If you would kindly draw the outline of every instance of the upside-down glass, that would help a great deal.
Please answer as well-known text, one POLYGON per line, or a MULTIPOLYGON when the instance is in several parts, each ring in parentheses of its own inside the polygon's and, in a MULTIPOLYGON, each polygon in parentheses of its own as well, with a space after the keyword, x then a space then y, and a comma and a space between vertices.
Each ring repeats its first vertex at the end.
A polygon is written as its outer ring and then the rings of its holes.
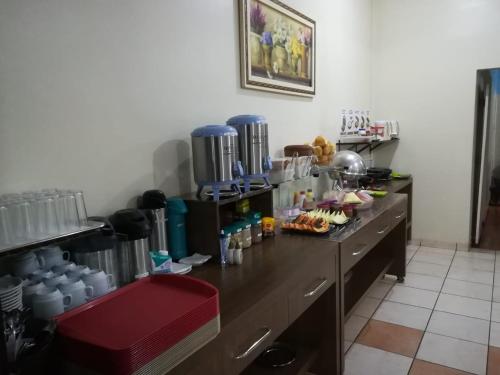
POLYGON ((19 202, 13 203, 7 206, 9 211, 9 215, 13 230, 13 242, 20 243, 31 240, 35 238, 32 210, 31 203, 27 201, 21 201, 19 202))
POLYGON ((56 210, 56 205, 54 199, 50 197, 40 197, 33 202, 34 221, 35 229, 35 233, 36 237, 41 239, 59 233, 59 227, 56 210))
POLYGON ((75 196, 71 194, 63 194, 55 198, 56 204, 57 217, 59 225, 59 231, 62 233, 74 230, 80 227, 78 213, 75 196))
POLYGON ((9 213, 8 207, 3 204, 0 208, 0 245, 10 245, 13 241, 13 236, 11 223, 9 213))

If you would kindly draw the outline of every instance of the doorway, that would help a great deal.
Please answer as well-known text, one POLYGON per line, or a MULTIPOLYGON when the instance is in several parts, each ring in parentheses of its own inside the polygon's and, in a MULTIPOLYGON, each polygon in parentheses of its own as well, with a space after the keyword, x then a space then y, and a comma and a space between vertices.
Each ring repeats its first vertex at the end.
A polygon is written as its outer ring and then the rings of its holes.
POLYGON ((472 193, 471 238, 472 247, 495 250, 500 250, 500 199, 500 68, 479 70, 477 73, 473 154, 472 193))

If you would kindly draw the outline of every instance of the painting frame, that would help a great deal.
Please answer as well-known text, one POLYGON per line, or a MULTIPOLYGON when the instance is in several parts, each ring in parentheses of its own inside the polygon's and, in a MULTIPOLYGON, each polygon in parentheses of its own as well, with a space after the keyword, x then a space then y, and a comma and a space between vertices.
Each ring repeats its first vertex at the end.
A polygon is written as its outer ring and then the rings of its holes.
POLYGON ((277 0, 238 0, 239 6, 240 64, 241 87, 244 88, 305 97, 313 97, 316 93, 316 22, 298 11, 277 0), (266 12, 268 18, 273 17, 273 30, 270 25, 266 25, 266 12), (260 17, 254 10, 260 7, 260 17), (283 34, 280 30, 286 30, 283 34))

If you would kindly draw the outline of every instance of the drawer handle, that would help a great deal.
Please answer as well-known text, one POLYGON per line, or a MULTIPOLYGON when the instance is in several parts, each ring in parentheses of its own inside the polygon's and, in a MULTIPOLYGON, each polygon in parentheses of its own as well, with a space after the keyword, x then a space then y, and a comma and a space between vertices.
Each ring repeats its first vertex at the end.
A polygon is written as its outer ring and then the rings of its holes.
POLYGON ((266 327, 264 329, 263 327, 264 333, 264 334, 247 348, 244 352, 234 357, 237 360, 246 358, 249 355, 270 335, 272 331, 270 328, 266 327))
POLYGON ((304 294, 304 297, 311 297, 315 295, 327 284, 328 280, 325 278, 323 278, 321 283, 318 285, 312 290, 304 294))
POLYGON ((352 254, 352 256, 357 256, 361 254, 366 250, 367 246, 368 245, 363 245, 357 250, 355 250, 352 254))
POLYGON ((388 230, 390 226, 388 225, 386 226, 382 229, 376 232, 379 234, 383 234, 388 230))
POLYGON ((402 211, 399 215, 395 216, 395 219, 398 219, 404 216, 405 215, 405 211, 402 211))

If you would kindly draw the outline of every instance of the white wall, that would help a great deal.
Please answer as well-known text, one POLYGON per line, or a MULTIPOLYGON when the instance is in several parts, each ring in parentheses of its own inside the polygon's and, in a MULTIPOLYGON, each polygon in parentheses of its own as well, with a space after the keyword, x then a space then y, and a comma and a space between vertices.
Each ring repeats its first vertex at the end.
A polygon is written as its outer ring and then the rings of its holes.
POLYGON ((371 0, 304 1, 286 0, 289 4, 317 21, 317 96, 309 99, 240 89, 237 2, 226 0, 146 0, 142 1, 128 0, 1 0, 0 6, 0 193, 47 187, 76 187, 84 189, 91 214, 106 214, 133 203, 132 199, 144 190, 159 187, 169 195, 193 190, 189 134, 195 127, 209 123, 221 123, 234 114, 253 113, 266 115, 270 124, 270 143, 274 155, 286 144, 307 142, 322 131, 333 138, 340 108, 346 106, 367 107, 369 103, 369 61, 371 0))
POLYGON ((399 170, 412 173, 414 177, 414 237, 451 242, 467 243, 469 239, 472 151, 476 74, 476 69, 500 67, 500 46, 498 39, 500 32, 500 2, 496 0, 378 0, 373 2, 372 67, 372 107, 377 118, 400 119, 402 138, 397 148, 388 148, 379 152, 378 164, 391 162, 391 166, 399 170))

